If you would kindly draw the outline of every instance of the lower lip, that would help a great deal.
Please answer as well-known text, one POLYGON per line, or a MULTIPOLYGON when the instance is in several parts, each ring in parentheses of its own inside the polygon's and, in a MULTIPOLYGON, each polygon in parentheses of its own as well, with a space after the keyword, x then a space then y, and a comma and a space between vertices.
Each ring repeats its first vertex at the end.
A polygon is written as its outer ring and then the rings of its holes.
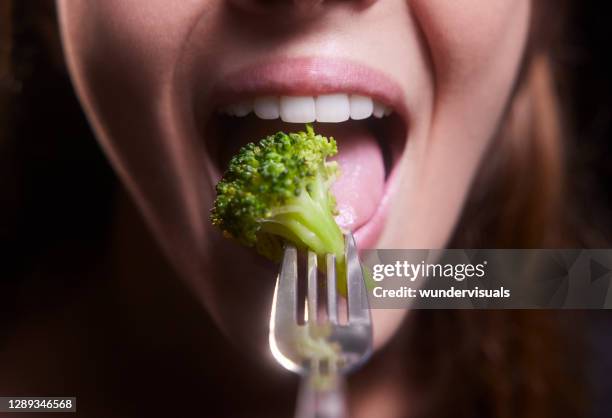
POLYGON ((396 187, 397 175, 397 165, 391 172, 386 182, 383 196, 379 205, 374 214, 364 225, 360 226, 357 230, 353 231, 357 246, 359 250, 374 249, 382 233, 385 226, 385 222, 390 208, 390 204, 396 187))

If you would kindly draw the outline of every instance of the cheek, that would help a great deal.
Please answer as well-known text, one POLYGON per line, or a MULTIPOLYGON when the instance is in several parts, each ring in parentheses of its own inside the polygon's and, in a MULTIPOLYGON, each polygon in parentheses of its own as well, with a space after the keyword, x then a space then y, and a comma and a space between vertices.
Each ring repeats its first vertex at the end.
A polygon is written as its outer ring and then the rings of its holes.
POLYGON ((212 187, 202 172, 202 147, 194 130, 189 105, 181 95, 182 80, 176 80, 177 68, 191 30, 216 2, 187 0, 173 3, 171 8, 165 0, 130 1, 126 0, 57 0, 63 43, 71 76, 82 104, 108 157, 158 240, 183 275, 196 282, 203 275, 202 256, 209 245, 200 238, 207 233, 207 217, 212 187))
POLYGON ((63 29, 67 29, 66 37, 77 56, 90 63, 88 70, 112 73, 117 82, 125 84, 132 82, 140 84, 158 82, 170 73, 180 51, 181 42, 186 39, 190 29, 201 15, 210 7, 210 1, 183 0, 174 4, 169 9, 165 0, 149 0, 142 2, 119 0, 106 0, 102 2, 94 0, 58 0, 58 9, 63 29))
POLYGON ((431 108, 417 110, 417 117, 428 119, 427 127, 418 132, 414 132, 409 145, 413 147, 413 158, 403 160, 401 189, 403 193, 396 195, 395 206, 387 223, 407 225, 404 233, 400 236, 392 231, 387 232, 380 241, 389 248, 440 248, 446 244, 455 226, 473 178, 487 147, 497 128, 510 97, 522 58, 529 27, 530 0, 411 0, 414 19, 422 35, 422 48, 429 55, 433 84, 431 108))
POLYGON ((436 76, 437 83, 443 86, 477 78, 478 74, 490 71, 492 66, 503 67, 513 67, 509 63, 516 59, 516 51, 521 49, 527 31, 530 9, 530 0, 457 0, 452 1, 442 0, 412 0, 412 9, 425 37, 436 76))
POLYGON ((483 152, 497 125, 509 97, 519 69, 529 28, 530 0, 415 0, 413 4, 415 17, 421 28, 431 61, 431 68, 434 75, 434 107, 432 111, 432 127, 444 130, 446 134, 431 132, 437 136, 442 135, 446 139, 437 139, 437 142, 447 143, 445 147, 456 147, 455 156, 466 165, 476 165, 478 156, 483 152))

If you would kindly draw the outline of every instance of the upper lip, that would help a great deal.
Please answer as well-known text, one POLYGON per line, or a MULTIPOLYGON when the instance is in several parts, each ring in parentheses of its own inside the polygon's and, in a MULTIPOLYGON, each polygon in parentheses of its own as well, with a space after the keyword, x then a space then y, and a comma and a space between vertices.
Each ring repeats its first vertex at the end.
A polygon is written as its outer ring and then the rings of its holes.
POLYGON ((378 70, 345 59, 308 57, 306 58, 291 58, 259 63, 239 69, 226 75, 214 85, 206 105, 209 113, 214 109, 254 97, 266 95, 301 96, 313 96, 332 93, 350 93, 368 96, 390 107, 406 122, 408 114, 401 90, 398 83, 378 70))

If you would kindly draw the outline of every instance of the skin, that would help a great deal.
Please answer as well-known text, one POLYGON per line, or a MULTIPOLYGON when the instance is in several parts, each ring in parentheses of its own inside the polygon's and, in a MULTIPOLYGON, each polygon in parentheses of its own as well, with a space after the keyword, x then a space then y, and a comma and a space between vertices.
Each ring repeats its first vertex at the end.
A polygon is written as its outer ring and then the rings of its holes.
MULTIPOLYGON (((443 248, 452 233, 477 168, 507 106, 523 54, 529 26, 531 3, 527 0, 444 0, 296 1, 274 9, 249 0, 182 0, 169 7, 166 0, 131 1, 119 0, 57 0, 61 32, 69 70, 80 99, 103 148, 155 238, 178 273, 229 340, 241 346, 252 346, 267 355, 267 323, 276 267, 222 237, 207 221, 212 204, 214 180, 198 122, 202 116, 197 105, 224 76, 261 59, 272 60, 287 57, 328 56, 346 58, 383 72, 400 86, 409 111, 407 147, 399 163, 399 177, 386 225, 378 241, 378 248, 443 248), (263 30, 262 18, 269 24, 263 30)), ((399 326, 405 311, 374 311, 375 347, 381 348, 399 326)))

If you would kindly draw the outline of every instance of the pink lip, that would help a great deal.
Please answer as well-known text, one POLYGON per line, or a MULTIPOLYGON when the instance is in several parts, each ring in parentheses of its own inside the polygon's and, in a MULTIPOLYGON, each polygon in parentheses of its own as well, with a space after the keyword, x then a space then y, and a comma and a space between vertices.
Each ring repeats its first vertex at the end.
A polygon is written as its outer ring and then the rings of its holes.
MULTIPOLYGON (((399 84, 379 71, 349 60, 334 58, 301 57, 303 58, 289 58, 261 63, 243 68, 228 74, 215 84, 205 106, 209 113, 216 108, 257 96, 270 95, 305 95, 310 96, 338 92, 359 94, 368 96, 390 107, 407 123, 408 113, 399 84)), ((375 213, 369 220, 354 232, 359 249, 374 248, 382 232, 389 209, 391 197, 396 186, 397 167, 394 167, 386 182, 383 196, 375 213)))

